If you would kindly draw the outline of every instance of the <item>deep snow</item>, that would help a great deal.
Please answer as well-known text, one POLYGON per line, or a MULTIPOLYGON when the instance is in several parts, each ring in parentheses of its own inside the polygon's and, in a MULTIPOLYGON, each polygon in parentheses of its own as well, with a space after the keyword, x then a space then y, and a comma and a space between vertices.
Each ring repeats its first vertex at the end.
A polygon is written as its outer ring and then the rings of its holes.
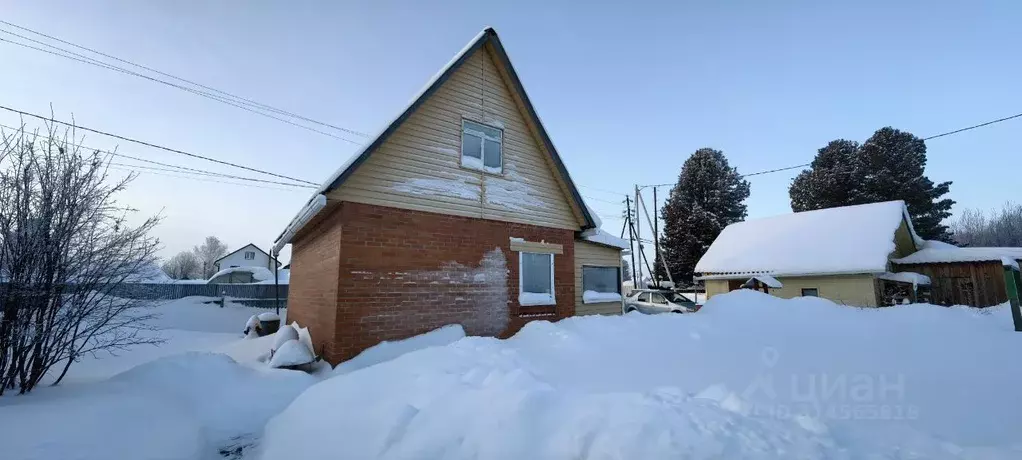
POLYGON ((160 459, 221 459, 220 448, 232 452, 258 438, 266 421, 287 406, 290 401, 319 378, 299 372, 269 369, 260 359, 267 355, 275 337, 270 336, 252 340, 243 339, 242 331, 247 318, 264 310, 227 303, 223 308, 200 296, 158 303, 154 311, 160 315, 151 324, 161 330, 152 333, 168 341, 159 346, 140 346, 112 355, 89 356, 72 366, 67 376, 58 387, 40 387, 27 395, 8 394, 0 398, 0 453, 2 460, 41 459, 86 459, 109 460, 160 459), (213 354, 202 350, 215 350, 222 354, 213 354))
POLYGON ((1022 385, 1022 368, 1014 366, 1022 335, 1014 332, 1006 306, 983 310, 915 305, 878 309, 846 308, 818 298, 780 299, 747 290, 713 297, 698 314, 570 318, 557 323, 533 322, 509 340, 469 337, 445 347, 428 348, 321 382, 306 391, 266 426, 261 459, 389 458, 510 459, 533 458, 1021 458, 1022 447, 1016 432, 1022 424, 1022 402, 1015 396, 1022 385))

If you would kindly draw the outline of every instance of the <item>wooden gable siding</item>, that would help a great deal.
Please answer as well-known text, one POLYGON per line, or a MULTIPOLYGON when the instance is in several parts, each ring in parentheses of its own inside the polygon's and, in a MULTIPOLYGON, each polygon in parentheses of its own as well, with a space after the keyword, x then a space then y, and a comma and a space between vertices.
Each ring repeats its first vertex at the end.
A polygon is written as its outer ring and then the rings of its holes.
POLYGON ((477 51, 432 95, 338 188, 327 195, 331 199, 430 212, 505 221, 557 228, 578 230, 582 223, 537 139, 505 82, 488 48, 484 47, 477 51), (503 129, 503 175, 494 175, 460 167, 462 118, 493 125, 503 129))
POLYGON ((586 304, 583 300, 583 266, 608 266, 621 267, 621 250, 576 239, 574 248, 575 266, 575 295, 576 315, 589 315, 593 314, 612 315, 622 314, 622 301, 586 304))
POLYGON ((897 265, 897 271, 918 273, 928 276, 931 281, 931 298, 930 303, 947 306, 956 305, 967 305, 977 307, 995 306, 1008 301, 1003 267, 999 261, 993 262, 971 262, 897 265))
POLYGON ((895 233, 895 243, 896 247, 894 252, 892 253, 891 258, 900 258, 905 257, 917 251, 916 245, 905 219, 903 218, 901 223, 895 233))

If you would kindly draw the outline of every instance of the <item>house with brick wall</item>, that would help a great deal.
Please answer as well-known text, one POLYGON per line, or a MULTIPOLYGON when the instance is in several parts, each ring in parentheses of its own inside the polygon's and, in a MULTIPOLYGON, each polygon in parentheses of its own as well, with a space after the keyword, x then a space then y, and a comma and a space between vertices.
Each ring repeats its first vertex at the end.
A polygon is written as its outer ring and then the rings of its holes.
POLYGON ((402 339, 449 324, 461 324, 469 335, 507 337, 531 320, 556 320, 578 314, 620 314, 621 253, 628 243, 599 230, 599 220, 586 206, 529 99, 494 29, 486 28, 460 51, 383 130, 347 161, 317 191, 276 240, 273 252, 292 244, 288 319, 309 328, 317 351, 335 365, 382 341, 402 339))

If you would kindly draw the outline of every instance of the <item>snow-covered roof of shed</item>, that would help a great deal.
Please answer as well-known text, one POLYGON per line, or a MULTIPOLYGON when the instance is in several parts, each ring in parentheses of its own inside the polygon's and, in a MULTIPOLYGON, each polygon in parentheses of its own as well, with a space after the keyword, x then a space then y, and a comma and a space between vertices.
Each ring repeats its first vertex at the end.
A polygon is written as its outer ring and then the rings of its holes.
POLYGON ((888 258, 895 249, 895 233, 902 221, 906 221, 910 232, 917 243, 923 242, 915 233, 903 201, 899 200, 795 213, 735 223, 725 228, 696 265, 695 272, 704 274, 704 278, 748 274, 792 275, 874 273, 886 272, 888 258))
POLYGON ((587 241, 625 250, 630 249, 630 245, 628 241, 618 237, 615 237, 611 234, 601 229, 591 229, 582 233, 582 238, 587 241))
POLYGON ((962 248, 947 244, 931 245, 928 240, 923 249, 903 258, 891 260, 896 264, 905 264, 942 263, 967 262, 1000 261, 1004 258, 1015 260, 1022 260, 1022 248, 1014 247, 966 247, 962 248))
MULTIPOLYGON (((438 71, 394 118, 390 120, 365 144, 342 164, 313 194, 310 202, 318 195, 326 193, 338 187, 433 93, 475 52, 487 43, 491 43, 499 62, 503 62, 512 83, 511 89, 515 91, 524 103, 526 114, 534 120, 539 132, 540 141, 544 144, 552 159, 556 170, 566 184, 571 198, 580 209, 586 223, 582 229, 598 227, 595 216, 585 204, 578 190, 536 112, 494 29, 488 26, 471 39, 449 62, 438 71)), ((288 226, 293 225, 298 218, 297 215, 288 226)), ((278 237, 278 241, 286 233, 286 229, 278 237)))

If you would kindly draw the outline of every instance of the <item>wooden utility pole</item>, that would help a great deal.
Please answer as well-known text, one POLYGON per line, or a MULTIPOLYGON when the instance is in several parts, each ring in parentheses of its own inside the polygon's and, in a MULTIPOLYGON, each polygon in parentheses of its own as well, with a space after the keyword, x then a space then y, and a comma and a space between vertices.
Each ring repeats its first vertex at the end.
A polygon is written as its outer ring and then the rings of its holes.
MULTIPOLYGON (((644 257, 644 254, 641 236, 641 220, 639 225, 634 226, 634 231, 636 235, 636 239, 638 240, 638 245, 640 253, 640 261, 642 261, 644 257)), ((634 188, 636 207, 636 217, 638 217, 638 212, 640 201, 639 188, 637 183, 634 188)), ((642 269, 641 264, 638 271, 639 275, 637 282, 641 282, 642 274, 642 269)), ((647 286, 643 286, 644 289, 647 286)))
POLYGON ((629 238, 629 243, 632 275, 633 287, 638 288, 636 275, 635 252, 632 225, 631 198, 626 195, 626 223, 625 223, 629 230, 628 234, 629 238))
MULTIPOLYGON (((655 258, 662 260, 662 256, 660 253, 660 249, 658 236, 659 232, 658 231, 657 198, 657 187, 653 186, 653 193, 654 209, 653 218, 653 233, 655 249, 655 258)), ((657 287, 660 288, 660 278, 654 275, 654 277, 657 287)), ((656 261, 654 261, 654 270, 655 268, 656 261)))

